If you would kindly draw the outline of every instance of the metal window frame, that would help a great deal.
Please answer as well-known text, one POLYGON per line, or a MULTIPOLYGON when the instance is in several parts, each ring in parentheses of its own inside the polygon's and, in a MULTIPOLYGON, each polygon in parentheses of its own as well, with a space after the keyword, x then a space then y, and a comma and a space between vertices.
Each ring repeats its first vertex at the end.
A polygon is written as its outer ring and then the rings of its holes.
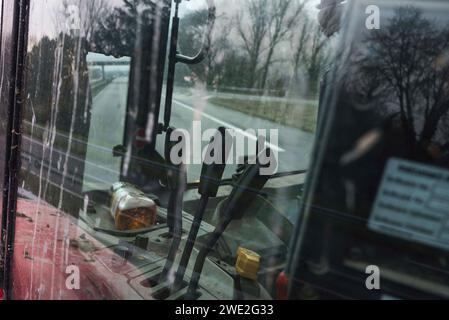
POLYGON ((0 108, 6 110, 7 118, 6 145, 1 147, 5 149, 0 151, 0 155, 3 159, 5 166, 3 174, 4 178, 3 184, 1 221, 0 252, 1 257, 0 274, 0 285, 4 290, 6 300, 12 299, 12 287, 13 275, 12 270, 13 262, 16 210, 21 150, 20 152, 23 96, 24 76, 24 66, 27 44, 28 22, 30 0, 3 0, 2 12, 7 14, 2 14, 2 32, 0 38, 1 44, 0 61, 2 82, 0 84, 0 108))

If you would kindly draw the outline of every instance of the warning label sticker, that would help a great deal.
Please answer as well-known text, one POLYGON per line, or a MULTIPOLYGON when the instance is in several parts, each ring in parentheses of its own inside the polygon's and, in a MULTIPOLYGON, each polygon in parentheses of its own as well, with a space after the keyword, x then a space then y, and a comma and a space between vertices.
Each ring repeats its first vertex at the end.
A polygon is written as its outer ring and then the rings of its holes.
POLYGON ((388 163, 379 189, 368 224, 371 230, 398 237, 419 242, 444 249, 449 249, 449 170, 399 159, 391 159, 388 163))

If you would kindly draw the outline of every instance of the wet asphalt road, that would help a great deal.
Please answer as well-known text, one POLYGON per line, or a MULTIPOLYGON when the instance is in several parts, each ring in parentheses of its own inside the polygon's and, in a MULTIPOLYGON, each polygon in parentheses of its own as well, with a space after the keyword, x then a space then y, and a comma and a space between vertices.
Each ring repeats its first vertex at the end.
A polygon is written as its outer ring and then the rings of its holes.
MULTIPOLYGON (((274 129, 278 130, 278 144, 273 143, 269 146, 277 153, 278 163, 278 172, 299 170, 307 168, 313 141, 313 134, 280 124, 215 105, 207 100, 213 95, 206 91, 187 90, 175 88, 172 112, 171 125, 177 128, 187 130, 192 138, 197 142, 200 137, 193 137, 193 121, 198 121, 201 125, 201 132, 221 126, 233 129, 234 134, 240 138, 244 137, 249 141, 255 142, 258 130, 263 129, 267 130, 274 129), (255 132, 245 132, 250 128, 255 132)), ((93 101, 83 182, 83 190, 108 188, 113 183, 118 181, 121 163, 121 158, 113 158, 112 153, 112 148, 117 145, 122 144, 128 84, 127 77, 115 79, 96 96, 93 101)), ((189 183, 199 179, 201 168, 201 164, 190 164, 187 169, 189 183)), ((237 157, 235 150, 231 159, 235 163, 227 166, 224 176, 228 178, 235 172, 237 157)), ((155 147, 160 154, 164 154, 164 137, 160 136, 155 147)), ((196 161, 199 157, 198 153, 207 146, 207 141, 202 141, 201 146, 196 153, 196 161)), ((37 141, 33 140, 32 145, 39 144, 37 141)), ((161 121, 163 116, 163 110, 161 110, 161 121)), ((31 139, 25 138, 29 144, 31 139)), ((64 133, 57 133, 63 137, 64 133)), ((192 154, 191 161, 195 161, 192 154)))

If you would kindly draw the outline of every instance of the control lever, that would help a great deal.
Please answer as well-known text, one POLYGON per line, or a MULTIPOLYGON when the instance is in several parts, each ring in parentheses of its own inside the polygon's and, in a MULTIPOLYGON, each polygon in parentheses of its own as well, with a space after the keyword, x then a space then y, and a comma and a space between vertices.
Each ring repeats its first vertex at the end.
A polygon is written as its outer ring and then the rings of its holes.
MULTIPOLYGON (((240 220, 253 202, 270 177, 269 175, 261 175, 260 171, 263 167, 257 159, 255 164, 248 164, 242 174, 236 176, 236 180, 232 191, 223 210, 220 214, 219 221, 214 231, 209 236, 205 245, 200 251, 196 260, 186 297, 186 299, 195 299, 197 295, 197 289, 201 274, 206 258, 226 229, 232 220, 240 220)), ((268 148, 266 151, 270 152, 268 148)))
POLYGON ((184 163, 174 164, 171 159, 171 153, 173 148, 181 141, 182 137, 179 137, 178 141, 171 141, 171 136, 174 130, 171 126, 166 132, 165 147, 165 160, 168 168, 167 173, 167 186, 171 191, 167 211, 167 224, 169 228, 169 232, 172 237, 172 241, 168 253, 166 262, 160 277, 160 283, 166 280, 167 276, 171 270, 182 238, 182 204, 184 192, 187 184, 187 177, 186 168, 184 163))
POLYGON ((163 130, 169 127, 171 116, 174 84, 176 64, 181 63, 192 65, 200 63, 206 58, 210 50, 212 33, 216 18, 216 9, 214 0, 207 0, 208 8, 208 13, 206 31, 201 50, 193 57, 186 56, 178 52, 178 37, 180 20, 179 15, 179 6, 182 0, 175 0, 175 12, 172 21, 170 41, 167 80, 163 130))
POLYGON ((198 192, 201 196, 198 207, 197 207, 192 224, 184 250, 183 254, 181 258, 174 282, 173 291, 179 290, 184 278, 185 273, 203 217, 208 201, 210 197, 216 197, 225 168, 227 157, 232 146, 232 140, 230 135, 224 127, 220 127, 212 138, 209 144, 202 168, 198 192), (222 153, 219 155, 214 154, 217 151, 222 153), (220 150, 216 150, 214 149, 221 146, 220 150))

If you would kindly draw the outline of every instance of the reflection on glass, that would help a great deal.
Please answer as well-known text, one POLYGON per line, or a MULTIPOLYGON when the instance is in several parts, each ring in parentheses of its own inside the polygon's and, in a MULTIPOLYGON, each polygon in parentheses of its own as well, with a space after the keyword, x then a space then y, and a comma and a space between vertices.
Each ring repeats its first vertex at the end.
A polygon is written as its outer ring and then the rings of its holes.
MULTIPOLYGON (((222 125, 243 130, 273 129, 278 131, 279 140, 276 146, 270 145, 279 152, 279 172, 286 172, 307 169, 314 139, 318 106, 319 82, 330 61, 331 45, 320 29, 315 18, 316 13, 313 6, 304 1, 290 0, 224 1, 216 0, 217 13, 210 52, 201 64, 190 66, 179 65, 176 71, 172 122, 173 126, 193 132, 192 120, 201 120, 202 131, 222 125)), ((185 3, 181 8, 181 25, 179 37, 179 50, 184 54, 194 55, 201 46, 207 22, 207 10, 204 6, 192 7, 185 3)), ((200 178, 201 165, 188 165, 188 181, 196 181, 200 178)), ((224 177, 230 178, 238 166, 227 166, 224 177)), ((158 150, 162 150, 163 144, 158 144, 158 150)), ((254 139, 257 134, 252 133, 250 139, 254 139)), ((251 151, 247 150, 247 155, 252 156, 251 151)))
MULTIPOLYGON (((187 164, 188 187, 183 194, 173 186, 171 160, 166 157, 165 128, 160 125, 164 107, 170 19, 173 5, 170 0, 121 0, 41 1, 35 0, 30 2, 30 22, 26 70, 26 85, 22 145, 22 164, 15 262, 17 267, 27 270, 24 282, 15 283, 16 297, 42 299, 183 298, 192 270, 186 272, 185 282, 173 287, 174 269, 162 278, 162 270, 175 237, 170 212, 182 205, 179 217, 182 223, 181 245, 174 255, 179 260, 192 225, 192 216, 200 206, 198 186, 191 183, 200 180, 202 163, 187 164), (81 272, 81 292, 71 291, 65 283, 67 266, 79 267, 81 272), (117 211, 129 226, 124 227, 114 221, 117 211), (138 212, 149 219, 143 223, 134 223, 138 212), (111 188, 116 182, 125 191, 114 194, 111 188)), ((173 106, 170 122, 171 127, 185 130, 199 147, 193 157, 198 158, 210 140, 201 138, 204 133, 222 126, 233 129, 238 138, 245 140, 244 153, 227 166, 218 194, 211 198, 204 210, 195 249, 187 268, 191 269, 198 250, 217 224, 233 188, 240 195, 239 218, 231 223, 205 262, 200 289, 202 298, 233 299, 237 282, 226 270, 234 268, 237 252, 256 252, 261 258, 257 276, 252 272, 250 290, 240 293, 250 298, 268 298, 276 296, 276 278, 286 263, 293 226, 298 220, 299 198, 315 137, 321 78, 331 61, 332 44, 322 33, 315 18, 315 7, 302 0, 216 0, 216 19, 209 52, 202 63, 192 65, 176 64, 173 106), (267 131, 268 146, 278 154, 279 176, 267 176, 266 187, 257 192, 240 189, 236 182, 246 167, 236 164, 255 156, 255 143, 261 130, 267 131), (271 130, 277 131, 278 141, 269 135, 271 130), (196 133, 194 120, 202 126, 196 133)), ((178 51, 185 55, 193 55, 200 50, 207 27, 208 12, 202 4, 182 1, 180 10, 181 24, 178 40, 178 51)))
POLYGON ((90 80, 90 88, 92 95, 92 108, 85 164, 85 168, 83 184, 83 191, 98 189, 107 189, 114 183, 120 180, 121 160, 119 157, 112 157, 112 150, 118 145, 122 145, 125 131, 126 109, 130 67, 130 57, 116 58, 94 53, 89 53, 86 58, 89 70, 90 80))
POLYGON ((309 294, 316 297, 328 297, 326 292, 334 292, 330 296, 364 296, 376 299, 387 290, 366 291, 362 280, 369 265, 380 269, 383 289, 388 285, 391 296, 423 298, 449 297, 448 264, 448 249, 449 241, 447 223, 449 199, 441 190, 446 190, 449 173, 449 36, 448 3, 444 1, 377 1, 381 16, 379 29, 365 28, 365 8, 373 2, 361 0, 351 2, 345 17, 344 33, 331 74, 328 79, 323 101, 325 114, 323 131, 316 154, 316 175, 310 182, 309 197, 303 213, 306 217, 302 230, 302 240, 296 275, 307 281, 313 279, 310 288, 299 288, 292 296, 299 297, 309 294), (355 279, 345 281, 345 288, 332 282, 346 277, 355 279), (316 283, 325 284, 322 289, 315 287, 316 283))

